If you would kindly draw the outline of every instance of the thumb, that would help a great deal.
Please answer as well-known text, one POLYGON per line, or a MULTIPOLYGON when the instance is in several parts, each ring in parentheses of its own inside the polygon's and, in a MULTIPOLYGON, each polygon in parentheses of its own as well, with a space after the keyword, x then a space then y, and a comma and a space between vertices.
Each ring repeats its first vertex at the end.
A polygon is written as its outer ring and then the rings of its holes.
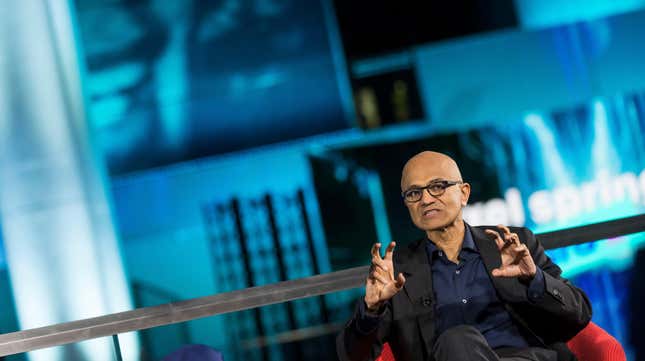
POLYGON ((399 273, 397 277, 396 283, 396 287, 400 289, 405 284, 406 280, 402 273, 399 273))

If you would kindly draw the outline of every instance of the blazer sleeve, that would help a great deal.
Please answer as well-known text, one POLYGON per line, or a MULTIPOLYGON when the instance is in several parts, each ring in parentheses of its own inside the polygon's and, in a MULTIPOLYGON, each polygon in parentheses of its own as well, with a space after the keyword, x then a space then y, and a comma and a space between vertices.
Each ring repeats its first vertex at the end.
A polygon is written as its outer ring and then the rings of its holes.
POLYGON ((369 361, 377 359, 381 353, 383 343, 386 342, 389 332, 392 317, 391 302, 386 302, 380 315, 378 322, 371 322, 375 324, 370 330, 362 330, 360 327, 360 319, 365 316, 364 301, 360 299, 357 304, 353 317, 346 323, 336 340, 336 350, 340 361, 369 361))
POLYGON ((543 271, 545 287, 545 294, 538 300, 528 300, 521 308, 525 317, 529 318, 532 326, 537 326, 546 342, 566 342, 584 328, 591 321, 592 311, 591 305, 586 295, 582 290, 576 287, 569 281, 561 276, 562 271, 545 253, 544 248, 529 229, 525 228, 516 229, 522 241, 526 243, 537 267, 543 271))

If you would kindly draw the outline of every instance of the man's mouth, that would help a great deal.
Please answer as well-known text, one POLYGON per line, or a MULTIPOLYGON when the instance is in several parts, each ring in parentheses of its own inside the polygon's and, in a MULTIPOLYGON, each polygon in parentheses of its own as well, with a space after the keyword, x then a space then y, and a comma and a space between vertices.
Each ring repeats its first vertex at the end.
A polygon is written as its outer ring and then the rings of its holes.
POLYGON ((436 215, 440 211, 437 209, 428 209, 424 211, 423 211, 422 215, 424 216, 422 217, 432 217, 436 215))

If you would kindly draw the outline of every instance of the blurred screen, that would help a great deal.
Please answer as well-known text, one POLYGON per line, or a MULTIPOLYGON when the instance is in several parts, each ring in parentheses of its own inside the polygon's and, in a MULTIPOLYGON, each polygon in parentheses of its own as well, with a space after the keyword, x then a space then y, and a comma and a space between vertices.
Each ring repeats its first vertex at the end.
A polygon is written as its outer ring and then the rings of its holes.
POLYGON ((177 0, 111 1, 77 0, 79 31, 88 69, 85 84, 88 92, 90 116, 96 139, 107 160, 111 173, 116 174, 332 131, 348 127, 342 108, 322 3, 290 0, 260 1, 187 1, 177 0))

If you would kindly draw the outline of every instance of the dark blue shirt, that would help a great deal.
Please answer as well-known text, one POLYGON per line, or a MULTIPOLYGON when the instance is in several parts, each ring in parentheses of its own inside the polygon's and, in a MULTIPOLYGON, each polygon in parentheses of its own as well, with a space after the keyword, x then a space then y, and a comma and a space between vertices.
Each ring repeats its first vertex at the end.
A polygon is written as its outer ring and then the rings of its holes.
MULTIPOLYGON (((426 249, 431 263, 433 287, 435 297, 436 331, 438 336, 450 327, 460 325, 468 325, 475 326, 483 335, 491 348, 506 347, 529 347, 528 343, 522 335, 498 296, 468 227, 466 227, 462 248, 458 256, 458 264, 449 261, 444 252, 429 240, 426 249)), ((527 295, 530 301, 537 301, 544 293, 545 284, 543 272, 538 268, 536 275, 529 285, 527 295)))

